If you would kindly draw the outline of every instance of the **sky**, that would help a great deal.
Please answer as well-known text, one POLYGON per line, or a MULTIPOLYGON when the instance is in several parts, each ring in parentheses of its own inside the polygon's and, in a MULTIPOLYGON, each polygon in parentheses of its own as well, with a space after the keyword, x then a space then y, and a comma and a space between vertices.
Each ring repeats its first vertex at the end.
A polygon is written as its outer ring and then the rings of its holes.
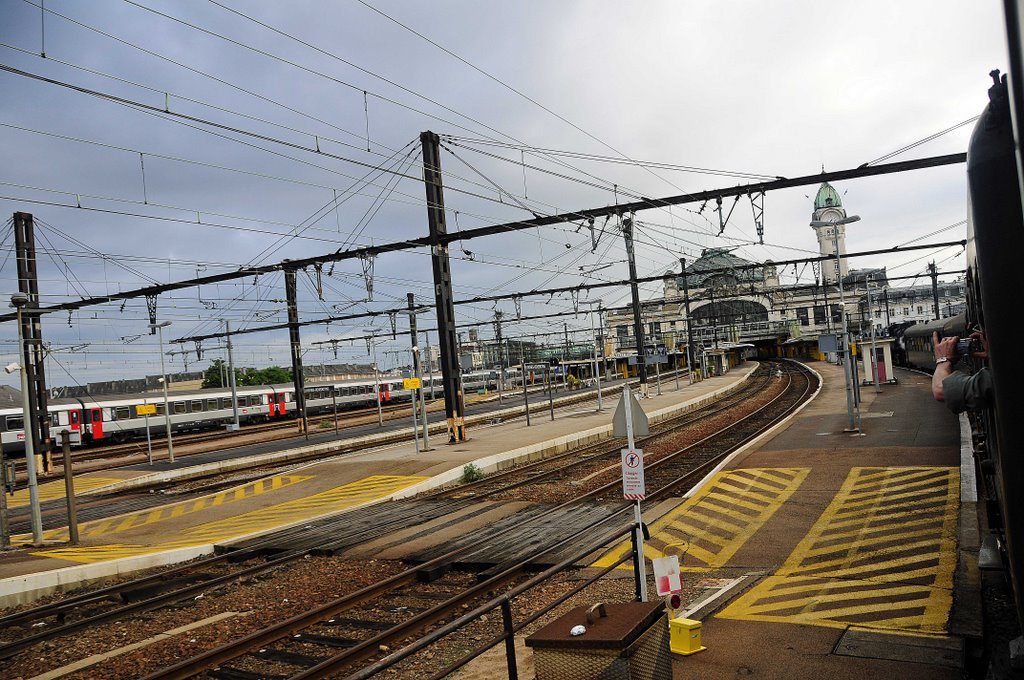
MULTIPOLYGON (((469 2, 202 0, 0 0, 0 286, 18 290, 9 218, 18 211, 34 215, 42 303, 47 305, 427 235, 420 132, 441 134, 448 232, 581 209, 858 167, 941 132, 950 131, 891 158, 898 161, 966 151, 973 123, 986 104, 991 71, 1007 65, 1001 3, 994 0, 830 3, 789 0, 774 2, 469 2)), ((661 275, 714 246, 755 262, 798 259, 818 254, 810 219, 816 185, 771 192, 764 199, 764 244, 758 242, 750 199, 724 199, 725 231, 713 203, 644 211, 635 215, 638 276, 661 275)), ((623 240, 614 220, 601 224, 596 249, 586 225, 572 223, 451 243, 455 300, 628 278, 623 240)), ((862 219, 846 229, 850 253, 961 240, 967 208, 963 165, 836 182, 847 211, 862 219)), ((159 374, 160 348, 141 298, 44 316, 48 385, 70 385, 159 374)), ((194 343, 173 343, 180 338, 285 322, 283 275, 277 273, 164 294, 156 302, 170 370, 201 370, 225 354, 222 340, 206 339, 200 361, 194 343)), ((297 275, 301 320, 402 308, 410 291, 422 305, 434 299, 429 253, 421 249, 341 262, 297 275)), ((567 330, 582 342, 591 331, 583 300, 600 298, 605 307, 628 303, 628 287, 571 295, 524 295, 521 301, 457 305, 458 324, 483 323, 502 312, 504 337, 538 337, 567 330), (515 319, 569 312, 564 318, 515 319)), ((409 338, 391 338, 391 318, 380 316, 302 328, 304 364, 369 361, 369 333, 382 367, 408 364, 409 338)), ((850 267, 885 267, 896 285, 921 284, 932 260, 947 281, 965 266, 960 247, 937 248, 854 258, 850 267)), ((286 332, 275 331, 235 336, 236 366, 290 365, 286 332)), ((0 330, 0 362, 16 361, 17 327, 6 322, 0 330)), ((782 283, 813 282, 812 266, 791 265, 781 272, 782 283)), ((643 300, 660 295, 660 283, 641 288, 643 300)), ((433 316, 425 313, 419 327, 434 328, 433 316)))

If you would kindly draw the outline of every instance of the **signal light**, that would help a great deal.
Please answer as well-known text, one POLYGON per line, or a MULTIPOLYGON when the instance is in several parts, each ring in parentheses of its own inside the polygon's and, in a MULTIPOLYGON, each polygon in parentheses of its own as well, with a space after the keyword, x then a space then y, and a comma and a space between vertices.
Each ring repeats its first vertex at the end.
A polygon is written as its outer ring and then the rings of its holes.
POLYGON ((670 596, 669 603, 670 607, 674 610, 680 609, 681 605, 681 598, 679 594, 673 594, 670 596))

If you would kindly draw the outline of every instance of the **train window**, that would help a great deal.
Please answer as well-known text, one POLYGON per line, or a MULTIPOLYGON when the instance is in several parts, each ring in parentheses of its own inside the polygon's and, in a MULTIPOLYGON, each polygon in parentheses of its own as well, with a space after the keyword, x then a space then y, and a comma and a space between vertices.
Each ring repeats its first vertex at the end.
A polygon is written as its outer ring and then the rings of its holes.
POLYGON ((191 400, 191 412, 202 412, 204 404, 203 400, 191 400))
POLYGON ((207 408, 206 410, 210 411, 217 410, 217 403, 218 405, 217 399, 207 399, 207 408))
POLYGON ((122 406, 118 407, 114 407, 113 411, 115 420, 126 420, 131 418, 131 412, 129 406, 122 406))
POLYGON ((79 411, 75 410, 77 411, 72 411, 70 417, 71 423, 75 424, 79 424, 80 418, 79 411))
POLYGON ((69 411, 60 411, 55 413, 56 423, 58 425, 65 425, 65 426, 69 424, 69 411))
POLYGON ((6 421, 6 428, 8 431, 24 429, 23 416, 7 416, 6 421))
POLYGON ((186 403, 182 401, 183 402, 173 402, 173 412, 176 414, 183 414, 187 412, 186 403))
POLYGON ((164 405, 163 401, 158 403, 154 404, 155 408, 155 415, 163 415, 165 412, 164 405))
POLYGON ((249 398, 249 406, 257 406, 261 405, 262 401, 261 397, 258 395, 250 395, 249 398))

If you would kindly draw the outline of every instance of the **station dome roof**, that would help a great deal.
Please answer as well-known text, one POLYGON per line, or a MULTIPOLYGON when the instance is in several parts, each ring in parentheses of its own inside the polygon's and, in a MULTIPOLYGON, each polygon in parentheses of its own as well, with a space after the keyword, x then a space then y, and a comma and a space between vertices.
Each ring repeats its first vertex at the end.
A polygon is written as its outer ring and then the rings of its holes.
POLYGON ((828 182, 824 182, 820 187, 815 198, 814 205, 815 210, 831 207, 841 207, 842 203, 841 198, 836 190, 828 182))

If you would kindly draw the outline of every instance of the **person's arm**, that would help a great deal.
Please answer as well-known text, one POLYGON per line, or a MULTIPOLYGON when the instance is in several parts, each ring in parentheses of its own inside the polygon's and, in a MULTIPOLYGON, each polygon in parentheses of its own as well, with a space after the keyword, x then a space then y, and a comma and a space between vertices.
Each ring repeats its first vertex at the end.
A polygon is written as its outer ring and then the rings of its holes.
POLYGON ((937 330, 933 335, 933 349, 936 363, 931 382, 932 392, 934 399, 941 402, 945 400, 943 381, 953 373, 957 354, 956 345, 959 338, 954 336, 940 339, 937 330))

